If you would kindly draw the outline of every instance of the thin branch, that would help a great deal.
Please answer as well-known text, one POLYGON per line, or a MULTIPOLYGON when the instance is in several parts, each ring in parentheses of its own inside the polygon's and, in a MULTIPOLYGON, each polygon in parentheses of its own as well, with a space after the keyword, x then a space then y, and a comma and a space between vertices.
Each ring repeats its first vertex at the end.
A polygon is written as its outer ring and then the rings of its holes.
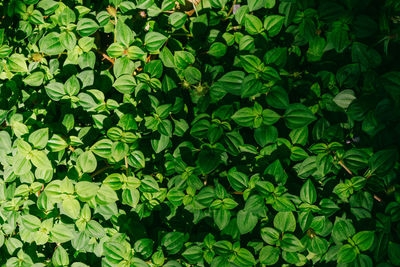
POLYGON ((375 197, 373 198, 379 202, 383 202, 381 201, 383 200, 376 195, 372 196, 375 197))
POLYGON ((151 53, 146 59, 146 63, 148 63, 151 59, 151 53))
POLYGON ((103 167, 95 172, 96 173, 91 174, 92 179, 93 178, 98 175, 102 173, 106 170, 112 167, 111 165, 107 165, 103 167))
POLYGON ((127 157, 125 154, 124 161, 125 161, 126 175, 129 176, 129 169, 127 157))
POLYGON ((224 20, 228 19, 228 17, 232 14, 234 7, 236 4, 236 0, 234 0, 232 5, 225 18, 224 19, 224 20))
POLYGON ((101 55, 102 55, 103 59, 109 60, 108 61, 112 64, 114 64, 114 60, 111 58, 106 54, 99 50, 96 51, 101 55))
POLYGON ((351 171, 351 170, 348 169, 341 160, 338 162, 350 175, 354 175, 353 174, 351 171))
POLYGON ((197 17, 198 15, 198 11, 197 13, 196 5, 199 3, 195 4, 194 1, 192 1, 192 5, 194 10, 196 14, 197 17))
POLYGON ((193 15, 195 11, 193 8, 192 10, 183 12, 186 13, 189 17, 193 15))

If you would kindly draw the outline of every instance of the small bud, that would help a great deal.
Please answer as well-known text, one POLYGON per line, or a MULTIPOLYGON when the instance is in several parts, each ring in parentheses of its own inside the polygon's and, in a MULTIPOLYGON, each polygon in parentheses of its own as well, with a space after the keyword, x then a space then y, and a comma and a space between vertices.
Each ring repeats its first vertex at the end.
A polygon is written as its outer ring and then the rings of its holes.
POLYGON ((235 4, 233 7, 233 14, 235 14, 240 7, 240 5, 239 4, 235 4))
POLYGON ((36 62, 40 62, 42 60, 43 56, 39 53, 34 53, 32 56, 32 60, 36 62))
POLYGON ((140 11, 139 13, 140 17, 145 18, 147 17, 147 15, 145 11, 140 11))
POLYGON ((116 17, 117 15, 117 11, 115 7, 109 6, 106 8, 107 12, 111 15, 109 16, 116 17))

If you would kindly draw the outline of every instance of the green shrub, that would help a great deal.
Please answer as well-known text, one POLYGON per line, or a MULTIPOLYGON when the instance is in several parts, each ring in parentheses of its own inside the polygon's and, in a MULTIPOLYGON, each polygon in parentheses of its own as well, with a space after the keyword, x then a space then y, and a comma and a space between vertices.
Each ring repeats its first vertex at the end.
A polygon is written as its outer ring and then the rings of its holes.
POLYGON ((400 2, 396 0, 379 1, 367 0, 200 0, 194 2, 179 0, 102 0, 8 0, 0 3, 0 266, 266 266, 312 265, 327 266, 400 266, 400 207, 398 154, 400 130, 400 2))

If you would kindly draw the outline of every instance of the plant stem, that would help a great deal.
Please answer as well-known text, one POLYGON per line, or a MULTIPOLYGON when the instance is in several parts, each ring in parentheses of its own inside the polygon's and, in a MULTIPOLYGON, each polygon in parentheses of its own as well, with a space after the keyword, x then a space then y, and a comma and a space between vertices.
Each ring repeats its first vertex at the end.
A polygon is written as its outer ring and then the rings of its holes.
POLYGON ((341 160, 338 162, 350 175, 354 175, 353 174, 351 171, 351 170, 348 169, 341 160))
POLYGON ((232 5, 225 18, 224 19, 224 20, 228 19, 228 17, 232 14, 234 7, 236 4, 236 0, 234 0, 232 5))
POLYGON ((108 61, 112 64, 114 64, 114 60, 108 56, 108 55, 103 52, 99 50, 96 51, 101 55, 102 55, 103 59, 109 60, 108 61))
POLYGON ((95 172, 96 173, 91 174, 92 179, 93 178, 98 175, 102 173, 106 170, 112 167, 109 165, 107 165, 103 167, 95 172))

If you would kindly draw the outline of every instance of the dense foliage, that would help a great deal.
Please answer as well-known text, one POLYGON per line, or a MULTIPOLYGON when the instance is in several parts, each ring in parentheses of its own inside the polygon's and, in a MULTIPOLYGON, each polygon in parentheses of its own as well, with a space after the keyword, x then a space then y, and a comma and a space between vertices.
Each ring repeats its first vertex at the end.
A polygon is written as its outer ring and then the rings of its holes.
POLYGON ((0 266, 263 266, 267 265, 400 266, 400 199, 398 150, 400 143, 400 1, 346 0, 200 0, 196 1, 154 0, 123 1, 119 0, 8 0, 0 3, 0 266))

